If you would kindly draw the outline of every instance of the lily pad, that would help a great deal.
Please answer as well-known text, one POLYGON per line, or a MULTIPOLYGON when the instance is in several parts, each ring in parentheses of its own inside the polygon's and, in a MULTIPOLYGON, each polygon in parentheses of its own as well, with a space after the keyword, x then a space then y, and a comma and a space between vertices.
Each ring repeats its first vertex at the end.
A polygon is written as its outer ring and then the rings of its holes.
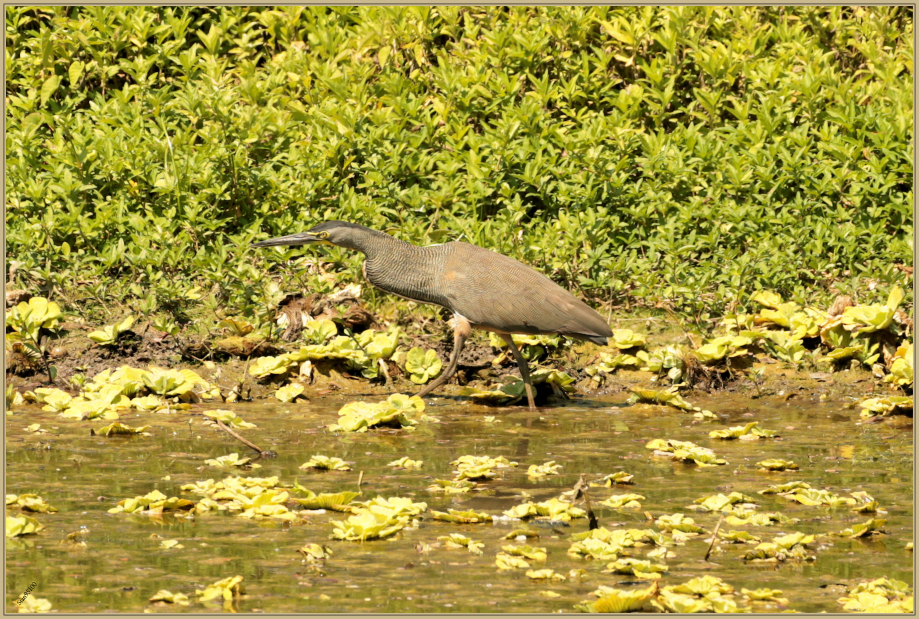
POLYGON ((462 511, 450 508, 447 512, 431 511, 433 519, 456 524, 471 524, 493 522, 493 516, 483 512, 476 512, 472 510, 462 511))
POLYGON ((151 427, 149 426, 132 427, 116 422, 97 430, 96 434, 105 436, 124 435, 128 435, 149 434, 145 432, 151 427))
POLYGON ((153 515, 160 514, 166 511, 182 511, 192 509, 196 504, 192 501, 175 497, 169 497, 156 490, 145 495, 136 497, 120 501, 115 508, 108 510, 108 513, 136 513, 146 515, 153 515))
POLYGON ((638 356, 629 354, 621 353, 614 355, 607 353, 601 353, 598 362, 585 368, 585 372, 593 378, 599 374, 610 374, 620 367, 637 369, 641 367, 644 363, 638 356))
POLYGON ((523 557, 510 555, 502 552, 496 554, 495 563, 499 570, 523 569, 527 569, 531 566, 523 557))
POLYGON ((752 507, 754 502, 753 498, 738 492, 732 492, 727 495, 721 494, 713 495, 697 499, 692 509, 705 512, 711 512, 734 511, 733 506, 740 504, 752 507))
POLYGON ((643 495, 632 493, 627 494, 614 495, 603 501, 599 504, 607 507, 631 509, 639 509, 641 506, 640 501, 647 499, 643 495))
POLYGON ((419 460, 412 460, 406 456, 387 464, 387 466, 407 470, 414 470, 421 469, 423 465, 423 461, 419 460))
POLYGON ((888 614, 893 613, 906 613, 910 614, 914 613, 912 590, 910 586, 904 582, 885 578, 881 578, 868 582, 860 583, 848 592, 847 596, 839 599, 838 602, 843 605, 844 610, 866 613, 888 614))
POLYGON ((600 598, 592 602, 584 602, 575 606, 576 611, 592 613, 619 613, 636 612, 642 610, 645 606, 658 592, 658 585, 655 581, 651 586, 645 589, 633 589, 625 590, 606 587, 602 587, 593 594, 600 598))
POLYGON ((292 384, 279 388, 275 393, 275 397, 280 401, 284 403, 292 403, 299 397, 305 399, 302 395, 305 389, 303 385, 299 383, 290 383, 292 384))
POLYGON ((660 574, 667 571, 668 567, 662 564, 655 564, 650 561, 631 558, 623 558, 608 564, 603 572, 618 574, 629 574, 641 579, 654 580, 661 578, 660 574))
POLYGON ((718 530, 718 537, 723 540, 730 543, 740 543, 749 544, 761 542, 761 538, 753 535, 746 531, 732 531, 718 530))
POLYGON ((814 536, 798 532, 774 538, 772 542, 760 543, 753 549, 746 552, 741 558, 746 561, 768 562, 770 563, 783 562, 791 559, 796 560, 813 561, 815 557, 809 554, 804 545, 814 542, 814 536))
POLYGON ((556 464, 555 461, 550 461, 541 465, 530 465, 527 472, 527 476, 531 478, 539 478, 558 474, 563 465, 556 464))
POLYGON ((740 335, 735 336, 724 336, 712 339, 707 343, 692 352, 700 362, 704 364, 713 364, 721 361, 728 357, 735 357, 747 354, 746 346, 752 345, 753 341, 751 338, 740 335))
POLYGON ((296 551, 301 554, 308 563, 317 563, 331 557, 334 553, 329 547, 315 543, 307 543, 296 551))
POLYGON ((546 561, 547 557, 547 553, 545 548, 537 547, 533 547, 528 545, 520 546, 505 545, 501 549, 510 556, 519 556, 533 561, 542 562, 546 561))
POLYGON ((444 541, 447 548, 455 549, 466 548, 471 554, 481 555, 484 544, 475 541, 459 533, 454 533, 447 536, 438 537, 438 540, 444 541))
POLYGON ((466 493, 477 487, 477 483, 462 479, 456 480, 445 480, 435 479, 433 484, 426 489, 430 492, 441 492, 447 494, 461 494, 466 493))
POLYGON ((741 588, 741 593, 749 598, 753 601, 772 602, 783 605, 788 604, 788 599, 781 597, 783 593, 781 590, 762 588, 754 590, 749 590, 745 588, 741 588))
POLYGON ((6 538, 12 538, 20 536, 36 534, 44 528, 36 519, 26 516, 12 516, 6 515, 6 538))
POLYGON ((515 403, 524 397, 525 391, 525 384, 522 380, 518 379, 509 383, 505 384, 498 389, 484 390, 468 386, 463 388, 459 394, 469 397, 478 402, 491 405, 507 405, 515 403))
POLYGON ((352 541, 365 541, 390 537, 404 528, 409 521, 409 516, 394 517, 389 514, 378 511, 366 510, 360 510, 359 512, 351 516, 345 521, 330 521, 334 528, 331 538, 352 541))
POLYGON ((46 502, 43 498, 36 494, 23 494, 19 495, 11 494, 6 496, 6 503, 7 509, 18 507, 23 511, 38 513, 54 513, 59 511, 46 502))
POLYGON ((269 356, 256 358, 249 368, 249 373, 258 378, 264 378, 271 375, 283 375, 297 362, 285 355, 279 356, 269 356))
POLYGON ((37 598, 31 595, 25 599, 18 609, 19 613, 49 613, 52 609, 52 604, 47 598, 37 598))
POLYGON ((891 360, 888 375, 884 377, 884 382, 888 382, 901 387, 907 386, 912 387, 914 380, 914 351, 912 343, 906 343, 899 346, 895 352, 891 360))
POLYGON ((748 440, 750 439, 755 440, 761 438, 773 438, 778 435, 773 431, 765 430, 758 427, 758 422, 751 422, 743 426, 734 426, 724 430, 716 430, 709 432, 709 436, 713 438, 729 440, 733 439, 748 440))
POLYGON ((528 502, 511 508, 503 512, 506 517, 525 519, 538 517, 552 520, 569 521, 572 519, 586 517, 586 512, 579 508, 575 507, 570 503, 555 498, 545 501, 537 503, 528 502))
POLYGON ((113 345, 121 334, 127 331, 135 323, 135 317, 129 316, 120 323, 103 327, 102 331, 93 331, 88 334, 88 338, 101 345, 113 345))
POLYGON ((786 483, 770 485, 765 489, 758 492, 761 494, 775 494, 791 492, 799 488, 808 489, 812 488, 809 484, 803 481, 794 481, 786 483))
POLYGON ((518 466, 518 462, 512 462, 503 457, 492 458, 487 456, 479 456, 465 455, 450 463, 456 467, 456 480, 485 480, 494 478, 497 474, 497 469, 509 468, 518 466))
POLYGON ((912 397, 900 396, 883 397, 866 399, 859 404, 862 408, 861 417, 869 417, 877 415, 884 417, 896 414, 901 414, 912 415, 914 406, 912 397))
POLYGON ((870 519, 863 523, 856 524, 835 534, 838 535, 851 538, 866 537, 881 532, 881 528, 886 524, 886 519, 870 519))
POLYGON ((356 498, 360 493, 344 491, 336 493, 326 493, 316 494, 308 490, 308 496, 304 497, 295 497, 293 500, 307 509, 313 510, 324 509, 343 512, 349 512, 353 509, 348 505, 356 498))
POLYGON ((727 463, 724 459, 717 457, 713 451, 709 449, 701 447, 693 443, 685 441, 678 441, 670 439, 654 439, 646 445, 646 449, 651 449, 655 451, 655 455, 660 455, 670 457, 676 460, 689 461, 693 462, 701 467, 719 465, 723 465, 727 463))
POLYGON ((261 465, 253 463, 251 458, 245 457, 240 457, 238 453, 231 453, 231 454, 213 459, 204 460, 206 465, 219 468, 230 469, 235 467, 246 468, 260 468, 261 465))
POLYGON ((798 470, 799 466, 792 461, 780 459, 768 459, 758 462, 757 464, 762 470, 775 471, 798 470))
POLYGON ((424 410, 424 401, 416 396, 407 397, 401 394, 394 394, 382 402, 374 404, 360 401, 348 403, 339 411, 339 423, 328 426, 331 431, 358 432, 366 432, 369 428, 382 427, 408 428, 417 424, 419 420, 431 419, 421 414, 424 410))
POLYGON ((633 331, 629 329, 614 329, 613 336, 610 340, 610 344, 621 350, 632 348, 642 347, 647 344, 647 336, 633 331))
POLYGON ((545 580, 563 582, 568 579, 562 574, 557 573, 553 570, 548 568, 535 570, 529 570, 524 574, 529 578, 535 580, 545 580))
POLYGON ((332 471, 351 471, 351 466, 338 457, 330 457, 322 455, 313 455, 311 459, 300 466, 299 469, 312 469, 332 471))
POLYGON ((596 482, 591 482, 590 487, 611 487, 615 484, 632 484, 633 482, 634 476, 624 471, 618 471, 618 472, 608 475, 596 482))
POLYGON ((187 595, 180 593, 173 593, 167 590, 160 590, 148 600, 151 602, 161 602, 171 604, 177 604, 183 606, 188 606, 190 603, 187 595))
POLYGON ((222 600, 224 604, 224 608, 229 608, 234 597, 239 597, 244 592, 242 586, 243 576, 234 576, 216 582, 202 589, 195 590, 200 602, 205 603, 215 600, 222 600))
POLYGON ((409 378, 417 384, 423 384, 434 378, 440 374, 442 367, 442 363, 435 351, 431 350, 426 351, 418 347, 414 347, 408 351, 406 358, 406 363, 405 368, 410 374, 409 378))
POLYGON ((687 402, 677 393, 669 391, 659 391, 633 388, 629 390, 634 394, 628 400, 629 403, 643 403, 667 405, 683 410, 694 412, 699 412, 708 416, 715 416, 710 412, 693 406, 687 402))
POLYGON ((695 521, 691 518, 679 513, 669 515, 662 515, 655 521, 655 525, 661 530, 669 532, 678 531, 683 533, 698 534, 706 531, 700 526, 695 524, 695 521))
POLYGON ((725 523, 731 526, 771 526, 777 524, 792 524, 798 522, 798 519, 789 517, 779 512, 765 513, 759 513, 752 510, 737 510, 732 514, 725 516, 725 523))
POLYGON ((789 499, 808 506, 828 505, 834 507, 856 505, 858 501, 852 498, 841 497, 829 491, 817 489, 798 487, 790 491, 778 493, 778 496, 789 499))
POLYGON ((371 500, 357 504, 367 509, 381 508, 392 516, 397 517, 405 516, 416 517, 422 514, 427 508, 427 504, 423 502, 413 502, 410 498, 396 497, 386 498, 379 496, 371 500))

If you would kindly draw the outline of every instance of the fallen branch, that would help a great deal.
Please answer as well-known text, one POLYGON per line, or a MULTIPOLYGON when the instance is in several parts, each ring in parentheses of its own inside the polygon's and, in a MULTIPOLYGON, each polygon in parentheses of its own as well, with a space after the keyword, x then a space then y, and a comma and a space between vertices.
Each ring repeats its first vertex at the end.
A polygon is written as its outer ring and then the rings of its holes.
POLYGON ((715 542, 717 538, 717 535, 721 525, 724 520, 724 514, 722 511, 721 517, 718 522, 713 532, 711 541, 704 557, 704 561, 708 561, 713 548, 715 542))
POLYGON ((237 433, 228 426, 219 420, 216 420, 217 426, 250 448, 256 451, 259 455, 259 457, 276 457, 278 453, 268 450, 263 450, 237 433))

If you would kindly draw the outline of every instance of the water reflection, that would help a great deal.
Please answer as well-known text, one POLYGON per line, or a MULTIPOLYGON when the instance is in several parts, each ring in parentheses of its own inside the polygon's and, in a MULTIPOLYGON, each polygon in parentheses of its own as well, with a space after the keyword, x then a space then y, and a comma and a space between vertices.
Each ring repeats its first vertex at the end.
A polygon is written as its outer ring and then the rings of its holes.
MULTIPOLYGON (((904 547, 913 537, 912 425, 858 425, 857 414, 837 403, 715 397, 692 402, 717 413, 722 420, 701 422, 681 411, 623 403, 624 398, 577 399, 532 413, 524 408, 493 409, 447 398, 432 400, 428 412, 441 420, 413 431, 389 430, 338 436, 326 432, 344 401, 334 398, 297 405, 243 404, 227 407, 259 427, 243 434, 264 449, 278 451, 279 458, 259 460, 261 468, 241 475, 294 480, 316 492, 356 490, 361 471, 363 498, 402 496, 428 503, 429 509, 475 509, 497 514, 524 500, 545 500, 572 488, 582 474, 592 480, 624 469, 635 476, 634 486, 590 489, 592 505, 603 527, 652 528, 645 514, 685 513, 710 532, 720 516, 686 511, 688 506, 704 495, 736 491, 756 497, 761 512, 778 511, 801 520, 795 525, 743 528, 767 540, 785 533, 827 534, 870 518, 842 508, 811 507, 756 493, 767 485, 800 479, 842 495, 856 491, 867 491, 887 510, 887 536, 866 540, 820 537, 814 564, 755 565, 742 562, 743 545, 717 545, 709 563, 702 560, 709 543, 706 535, 676 547, 661 584, 674 584, 710 572, 737 588, 781 588, 795 610, 838 612, 836 584, 884 576, 912 582, 912 556, 904 547), (446 496, 425 491, 433 480, 453 477, 451 462, 462 455, 503 456, 520 464, 467 495, 446 496), (651 456, 644 444, 655 438, 677 439, 712 448, 728 465, 702 468, 651 456), (712 440, 708 431, 751 421, 781 434, 777 439, 753 442, 712 440), (306 472, 297 468, 316 453, 351 461, 352 472, 306 472), (639 510, 616 510, 596 505, 611 495, 634 491, 646 497, 639 510), (769 458, 792 459, 802 467, 798 472, 768 473, 757 470, 756 462, 769 458), (539 479, 527 478, 526 467, 551 461, 563 465, 560 475, 539 479), (384 465, 403 456, 425 461, 422 470, 395 470, 384 465)), ((243 575, 247 595, 235 607, 243 612, 568 612, 599 586, 631 581, 634 577, 602 573, 605 564, 569 557, 570 535, 587 529, 586 518, 566 526, 535 527, 541 536, 533 543, 548 550, 545 566, 561 573, 584 568, 584 577, 549 583, 529 580, 520 570, 498 572, 493 560, 519 523, 455 525, 425 519, 393 540, 358 543, 329 541, 330 523, 342 514, 314 514, 295 524, 249 520, 218 513, 190 518, 132 516, 107 513, 118 501, 155 490, 181 497, 180 485, 228 475, 204 464, 204 459, 249 451, 226 435, 185 414, 121 414, 123 424, 153 426, 153 437, 109 438, 88 435, 104 423, 61 420, 46 411, 24 409, 7 419, 7 493, 38 493, 60 512, 34 516, 46 527, 39 535, 7 541, 7 589, 14 594, 36 582, 35 597, 48 599, 62 612, 143 612, 151 596, 161 589, 185 593, 193 603, 167 611, 200 612, 208 609, 195 601, 194 591, 228 576, 243 575), (482 556, 445 548, 436 538, 458 532, 486 545, 482 556), (305 564, 296 550, 309 541, 329 545, 335 554, 319 568, 305 564), (85 525, 85 547, 61 541, 85 525), (38 422, 51 433, 37 436, 24 428, 38 422), (163 550, 163 539, 178 539, 184 549, 163 550), (539 595, 550 589, 558 598, 539 595)), ((638 549, 634 556, 643 559, 649 547, 638 549)))

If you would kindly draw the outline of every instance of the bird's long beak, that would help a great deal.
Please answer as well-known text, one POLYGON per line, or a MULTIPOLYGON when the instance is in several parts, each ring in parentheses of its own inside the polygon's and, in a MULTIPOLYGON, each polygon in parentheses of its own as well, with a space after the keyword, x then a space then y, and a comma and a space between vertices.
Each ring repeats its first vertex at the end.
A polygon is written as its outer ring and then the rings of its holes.
POLYGON ((303 232, 270 239, 253 244, 252 247, 258 248, 280 246, 295 246, 311 244, 329 244, 328 241, 320 239, 312 233, 308 232, 303 232))

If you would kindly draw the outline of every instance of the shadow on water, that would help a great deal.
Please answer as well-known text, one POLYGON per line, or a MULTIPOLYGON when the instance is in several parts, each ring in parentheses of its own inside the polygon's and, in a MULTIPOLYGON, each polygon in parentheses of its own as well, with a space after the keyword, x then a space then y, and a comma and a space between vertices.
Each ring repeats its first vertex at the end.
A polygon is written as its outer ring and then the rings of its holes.
MULTIPOLYGON (((250 441, 280 454, 241 476, 276 476, 322 493, 356 489, 361 471, 363 498, 402 496, 426 502, 430 509, 472 509, 497 514, 526 500, 546 500, 572 488, 583 473, 590 481, 621 470, 634 475, 634 485, 591 489, 589 497, 602 527, 655 528, 645 517, 682 512, 711 532, 720 515, 686 510, 700 496, 737 491, 756 497, 760 513, 778 511, 801 520, 797 524, 741 528, 768 541, 784 533, 829 534, 869 519, 847 508, 809 507, 757 492, 770 484, 801 480, 841 495, 865 490, 886 510, 886 534, 865 540, 826 536, 811 547, 814 563, 752 564, 738 558, 751 546, 718 544, 707 563, 708 533, 673 547, 661 585, 676 584, 704 574, 719 576, 738 590, 767 587, 783 590, 791 608, 804 612, 839 611, 845 585, 882 576, 912 582, 912 555, 904 546, 913 539, 912 425, 860 424, 857 411, 827 400, 738 399, 724 395, 693 403, 716 412, 719 421, 697 421, 691 414, 659 407, 623 404, 622 397, 571 400, 556 408, 487 408, 450 398, 430 399, 426 412, 441 422, 421 424, 415 431, 386 430, 335 436, 326 430, 345 400, 333 398, 298 405, 252 404, 200 406, 193 412, 226 406, 259 428, 242 432, 250 441), (451 479, 451 461, 463 455, 503 456, 520 464, 470 494, 449 496, 426 491, 434 479, 451 479), (644 444, 655 437, 690 441, 715 450, 729 464, 705 469, 651 456, 644 444), (751 421, 779 433, 779 438, 753 442, 710 440, 708 431, 751 421), (352 463, 350 472, 308 472, 297 468, 314 454, 336 456, 352 463), (599 501, 630 491, 646 496, 638 510, 604 508, 599 501), (765 473, 755 463, 766 458, 792 459, 802 467, 799 472, 765 473), (560 475, 537 480, 526 477, 527 466, 551 461, 563 465, 560 475), (385 464, 404 456, 425 461, 421 471, 395 470, 385 464)), ((124 438, 89 436, 106 422, 67 421, 31 407, 7 418, 7 493, 37 493, 60 511, 34 515, 46 528, 37 535, 7 541, 7 609, 15 612, 15 599, 35 581, 34 597, 49 599, 57 610, 68 612, 144 612, 152 595, 162 589, 188 594, 192 605, 155 609, 197 613, 209 609, 195 601, 194 591, 225 577, 243 575, 247 595, 236 603, 236 610, 278 612, 567 612, 601 585, 628 587, 635 577, 603 574, 605 563, 569 557, 570 534, 587 530, 586 519, 536 528, 541 536, 531 544, 547 549, 545 566, 563 574, 583 568, 583 576, 551 583, 528 579, 522 570, 497 571, 494 555, 511 542, 503 537, 522 524, 452 525, 427 518, 390 540, 359 543, 328 540, 338 513, 311 514, 291 525, 268 520, 250 521, 222 512, 185 518, 107 514, 118 501, 157 489, 169 496, 183 496, 180 485, 229 474, 204 465, 204 459, 250 450, 186 412, 173 414, 121 413, 123 424, 152 426, 152 436, 124 438), (310 541, 328 545, 335 553, 320 570, 305 564, 296 550, 310 541), (446 548, 437 537, 459 532, 485 545, 481 556, 446 548), (162 540, 177 539, 185 548, 164 550, 162 540), (33 434, 25 428, 38 422, 49 434, 33 434), (77 531, 85 546, 62 540, 77 531)), ((784 607, 757 604, 752 610, 773 612, 784 607)), ((642 559, 651 546, 634 552, 642 559)))

